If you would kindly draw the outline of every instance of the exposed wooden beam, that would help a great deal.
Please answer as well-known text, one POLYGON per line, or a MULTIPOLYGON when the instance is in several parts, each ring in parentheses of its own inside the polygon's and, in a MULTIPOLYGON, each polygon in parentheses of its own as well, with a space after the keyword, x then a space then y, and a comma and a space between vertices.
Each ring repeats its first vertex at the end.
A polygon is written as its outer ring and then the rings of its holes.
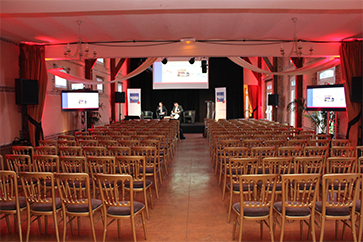
MULTIPOLYGON (((295 99, 299 100, 303 98, 303 76, 301 75, 299 75, 295 77, 295 99)), ((291 57, 291 59, 293 63, 296 68, 300 68, 303 67, 303 58, 297 57, 291 57)), ((298 112, 295 112, 295 114, 296 124, 295 122, 296 127, 301 128, 302 126, 302 113, 298 112)))
POLYGON ((92 71, 97 59, 86 59, 85 62, 85 79, 93 80, 92 79, 92 71))
MULTIPOLYGON (((260 80, 260 75, 261 77, 260 73, 259 73, 252 71, 253 74, 258 81, 260 80)), ((252 64, 249 58, 250 57, 243 57, 244 60, 251 64, 252 64)))

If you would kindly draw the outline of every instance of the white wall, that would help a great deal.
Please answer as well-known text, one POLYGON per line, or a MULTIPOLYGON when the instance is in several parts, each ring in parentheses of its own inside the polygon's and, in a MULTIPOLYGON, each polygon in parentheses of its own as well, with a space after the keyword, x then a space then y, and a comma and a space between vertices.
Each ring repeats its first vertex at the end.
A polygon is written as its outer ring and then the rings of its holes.
POLYGON ((19 68, 18 64, 19 48, 17 45, 0 40, 0 146, 12 143, 15 137, 19 137, 19 133, 21 129, 21 114, 19 106, 15 104, 15 79, 19 77, 19 68))

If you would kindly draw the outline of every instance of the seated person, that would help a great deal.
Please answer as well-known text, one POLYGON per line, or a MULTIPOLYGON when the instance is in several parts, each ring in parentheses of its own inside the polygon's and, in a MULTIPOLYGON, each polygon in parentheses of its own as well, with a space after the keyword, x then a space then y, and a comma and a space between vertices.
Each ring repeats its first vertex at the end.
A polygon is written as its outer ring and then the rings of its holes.
POLYGON ((162 102, 159 102, 159 104, 157 108, 156 109, 156 114, 158 118, 163 119, 165 115, 166 116, 167 114, 167 110, 165 106, 164 107, 162 102))
POLYGON ((180 120, 183 110, 184 111, 182 106, 180 105, 176 102, 175 102, 171 112, 171 116, 173 119, 177 119, 180 120))

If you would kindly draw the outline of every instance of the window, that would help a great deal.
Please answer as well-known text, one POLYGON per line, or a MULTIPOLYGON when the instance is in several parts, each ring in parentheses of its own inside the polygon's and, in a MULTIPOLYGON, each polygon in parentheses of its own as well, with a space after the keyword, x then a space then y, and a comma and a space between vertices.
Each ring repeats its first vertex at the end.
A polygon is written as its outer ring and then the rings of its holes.
POLYGON ((102 58, 97 58, 97 63, 100 64, 104 65, 104 59, 102 58))
POLYGON ((84 84, 82 83, 72 83, 71 86, 72 91, 73 90, 84 89, 84 84))
MULTIPOLYGON (((97 88, 98 92, 103 92, 103 84, 97 84, 97 88)), ((102 82, 105 80, 101 77, 98 77, 97 75, 96 79, 98 82, 102 82)))
POLYGON ((322 71, 318 72, 318 85, 327 84, 335 84, 335 67, 322 71))
MULTIPOLYGON (((66 90, 67 86, 67 80, 58 76, 55 76, 55 87, 60 88, 65 88, 66 90)), ((64 70, 61 70, 61 72, 68 73, 64 70)))

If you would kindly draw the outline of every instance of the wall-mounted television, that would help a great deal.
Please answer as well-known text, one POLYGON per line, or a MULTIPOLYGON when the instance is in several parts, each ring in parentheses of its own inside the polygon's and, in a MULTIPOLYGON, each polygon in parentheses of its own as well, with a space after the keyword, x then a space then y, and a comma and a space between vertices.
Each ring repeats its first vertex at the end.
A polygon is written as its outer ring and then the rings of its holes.
POLYGON ((202 60, 197 60, 192 64, 190 64, 188 59, 174 58, 167 58, 168 60, 166 64, 164 64, 159 60, 155 61, 153 65, 153 89, 209 89, 208 73, 203 73, 202 64, 202 60))
POLYGON ((62 103, 62 111, 97 111, 99 108, 99 95, 98 91, 82 90, 70 90, 66 91, 62 91, 61 99, 62 103))
POLYGON ((345 92, 343 84, 336 84, 334 85, 315 85, 307 86, 307 109, 314 111, 346 111, 346 105, 345 92))

